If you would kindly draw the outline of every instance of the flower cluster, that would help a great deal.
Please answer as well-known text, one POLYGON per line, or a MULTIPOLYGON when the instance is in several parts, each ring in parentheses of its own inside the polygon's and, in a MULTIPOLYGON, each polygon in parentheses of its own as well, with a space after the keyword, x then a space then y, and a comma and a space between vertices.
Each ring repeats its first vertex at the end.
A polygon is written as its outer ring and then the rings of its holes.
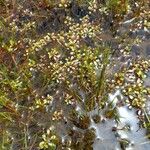
POLYGON ((139 60, 137 61, 131 65, 130 66, 129 68, 125 68, 120 71, 122 72, 116 73, 115 74, 114 78, 111 82, 111 85, 109 82, 109 88, 121 88, 122 90, 123 95, 127 98, 126 102, 130 104, 131 106, 140 108, 145 107, 145 103, 148 95, 149 97, 150 93, 150 88, 144 86, 144 80, 146 77, 146 75, 150 68, 150 61, 148 60, 139 60))
POLYGON ((47 129, 47 132, 44 134, 42 136, 43 141, 39 143, 39 148, 42 149, 48 149, 48 148, 52 150, 55 150, 56 149, 56 145, 59 143, 59 139, 58 138, 53 132, 51 128, 47 129))

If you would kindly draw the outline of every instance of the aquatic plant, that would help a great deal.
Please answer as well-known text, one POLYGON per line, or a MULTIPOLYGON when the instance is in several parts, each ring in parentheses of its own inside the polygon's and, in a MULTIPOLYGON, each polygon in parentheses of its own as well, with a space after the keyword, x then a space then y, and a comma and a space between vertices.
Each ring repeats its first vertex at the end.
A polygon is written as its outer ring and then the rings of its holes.
MULTIPOLYGON (((136 1, 137 10, 131 16, 130 12, 134 7, 131 1, 122 1, 114 0, 106 1, 93 0, 87 1, 79 0, 75 1, 67 0, 54 1, 49 0, 21 1, 10 1, 0 0, 0 7, 0 72, 0 133, 2 133, 0 137, 0 149, 59 149, 93 149, 93 146, 97 139, 101 139, 97 126, 102 126, 103 130, 105 126, 110 121, 119 126, 121 120, 120 113, 121 105, 127 105, 144 113, 143 117, 138 115, 142 125, 149 130, 149 115, 146 108, 147 100, 150 94, 149 87, 146 87, 144 83, 150 68, 150 61, 140 56, 132 57, 132 44, 141 44, 147 36, 130 38, 130 31, 126 31, 126 26, 128 26, 128 22, 123 23, 130 16, 137 18, 129 21, 135 21, 131 27, 133 32, 141 28, 144 23, 144 28, 149 28, 148 19, 148 13, 143 10, 147 10, 147 6, 141 1, 136 1), (116 96, 112 96, 113 92, 115 93, 117 88, 120 90, 121 100, 116 100, 116 96), (146 19, 141 23, 140 13, 146 19), (127 61, 130 65, 120 62, 123 60, 127 61), (118 70, 114 71, 117 65, 118 70)), ((117 141, 123 150, 131 144, 128 139, 122 137, 117 141)), ((117 135, 120 127, 114 127, 117 135)))

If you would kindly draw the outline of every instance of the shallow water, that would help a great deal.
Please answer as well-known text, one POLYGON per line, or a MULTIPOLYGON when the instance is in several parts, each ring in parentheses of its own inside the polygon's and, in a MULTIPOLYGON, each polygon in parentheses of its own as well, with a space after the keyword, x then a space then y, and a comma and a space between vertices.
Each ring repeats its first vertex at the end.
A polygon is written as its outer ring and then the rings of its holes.
POLYGON ((93 149, 96 150, 104 149, 105 150, 115 150, 119 148, 119 143, 118 143, 114 133, 112 131, 112 127, 116 126, 115 125, 115 122, 112 120, 107 120, 103 123, 99 123, 99 124, 92 123, 91 127, 94 128, 95 128, 96 132, 96 137, 95 141, 93 145, 93 149))
MULTIPOLYGON (((114 119, 108 119, 104 118, 103 117, 104 121, 97 124, 91 119, 91 124, 90 128, 94 128, 96 133, 96 138, 93 145, 93 149, 96 150, 122 150, 121 146, 119 141, 122 139, 125 139, 129 141, 129 143, 127 147, 124 148, 127 150, 149 150, 150 146, 150 142, 146 137, 146 130, 142 128, 139 127, 139 120, 136 113, 137 110, 133 108, 131 109, 130 109, 126 106, 120 106, 122 107, 117 107, 117 111, 120 117, 120 122, 117 124, 114 119), (115 126, 117 129, 116 131, 112 131, 112 130, 115 126), (125 128, 125 127, 129 127, 130 128, 125 128)), ((115 94, 110 94, 110 99, 109 97, 110 102, 113 101, 113 106, 115 107, 117 104, 118 100, 116 97, 120 92, 119 90, 114 93, 115 94)), ((96 110, 95 114, 97 112, 96 110)), ((94 112, 91 113, 94 114, 94 112)))
POLYGON ((145 137, 146 135, 146 130, 142 128, 139 128, 139 121, 136 114, 136 110, 134 109, 130 110, 126 107, 121 107, 119 108, 118 109, 119 113, 121 117, 120 120, 121 121, 119 125, 119 126, 128 125, 132 128, 131 129, 130 131, 119 130, 118 132, 121 137, 128 139, 128 140, 132 142, 131 143, 129 147, 126 149, 130 150, 128 149, 138 150, 136 149, 144 150, 148 150, 150 147, 150 141, 145 137))

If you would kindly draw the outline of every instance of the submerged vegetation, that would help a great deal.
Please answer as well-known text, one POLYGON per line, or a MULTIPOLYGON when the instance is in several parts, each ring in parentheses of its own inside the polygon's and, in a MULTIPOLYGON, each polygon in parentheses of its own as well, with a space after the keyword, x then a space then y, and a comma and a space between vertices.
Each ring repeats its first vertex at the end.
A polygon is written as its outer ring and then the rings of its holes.
POLYGON ((115 149, 124 150, 132 149, 139 150, 148 150, 150 146, 149 140, 150 136, 150 43, 150 2, 147 0, 57 0, 0 0, 0 134, 0 150, 93 150, 115 149))

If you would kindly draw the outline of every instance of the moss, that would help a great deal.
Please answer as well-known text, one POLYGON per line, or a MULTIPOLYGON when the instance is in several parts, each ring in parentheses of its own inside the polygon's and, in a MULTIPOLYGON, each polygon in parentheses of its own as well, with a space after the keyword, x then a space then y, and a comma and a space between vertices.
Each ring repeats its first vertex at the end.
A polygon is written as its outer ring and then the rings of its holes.
POLYGON ((97 115, 92 116, 92 120, 93 119, 95 123, 99 123, 101 121, 101 117, 97 114, 97 115))
MULTIPOLYGON (((47 149, 56 149, 57 145, 61 150, 64 145, 65 149, 92 149, 92 145, 95 137, 95 131, 89 129, 91 123, 89 113, 97 107, 100 111, 104 112, 105 117, 118 120, 117 108, 113 109, 112 107, 106 110, 108 102, 109 93, 119 88, 126 99, 126 104, 139 109, 145 108, 146 100, 150 93, 149 88, 145 87, 143 83, 149 68, 149 60, 145 60, 139 57, 134 60, 127 59, 131 62, 129 67, 122 66, 119 72, 113 72, 114 64, 120 67, 116 57, 116 53, 124 58, 128 58, 131 54, 130 48, 133 44, 139 44, 145 39, 135 38, 129 38, 128 34, 122 36, 118 33, 123 21, 127 18, 136 18, 131 29, 143 28, 140 18, 144 18, 144 31, 148 24, 148 15, 147 6, 140 0, 136 2, 136 8, 132 12, 134 2, 113 0, 105 2, 94 0, 87 1, 79 0, 75 1, 65 0, 53 0, 17 1, 15 2, 2 0, 0 3, 0 34, 0 107, 1 111, 0 115, 3 137, 0 136, 1 144, 0 149, 10 149, 11 146, 14 149, 38 149, 39 147, 47 149), (67 141, 66 145, 60 140, 60 136, 64 135, 67 141), (110 39, 102 36, 107 32, 110 32, 110 36, 113 35, 110 39), (50 128, 54 129, 52 133, 48 134, 46 130, 50 128), (73 127, 79 129, 81 132, 73 130, 73 127), (130 79, 131 75, 134 79, 132 84, 130 79), (116 42, 114 47, 114 41, 116 42)), ((101 117, 97 115, 92 117, 95 123, 101 123, 101 117)), ((146 128, 150 128, 147 123, 146 128)))

